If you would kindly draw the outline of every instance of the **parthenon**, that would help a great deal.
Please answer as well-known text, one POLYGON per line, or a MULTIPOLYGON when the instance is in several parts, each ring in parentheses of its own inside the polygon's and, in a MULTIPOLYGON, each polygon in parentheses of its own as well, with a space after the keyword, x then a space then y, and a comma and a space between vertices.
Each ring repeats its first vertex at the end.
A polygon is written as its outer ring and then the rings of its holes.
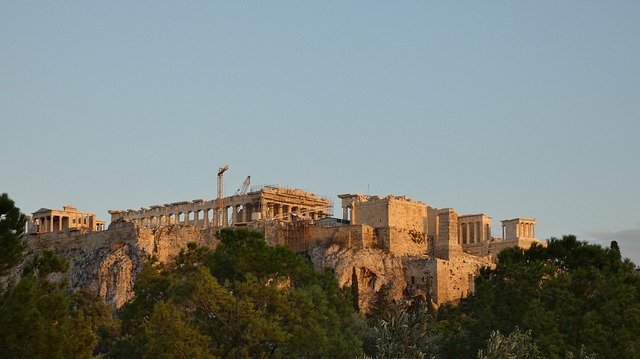
POLYGON ((332 215, 331 201, 327 198, 320 197, 302 190, 279 187, 265 186, 258 190, 241 195, 235 195, 224 198, 224 211, 217 211, 217 200, 209 200, 199 199, 177 202, 161 205, 156 205, 138 210, 110 210, 111 222, 124 221, 133 222, 143 227, 156 228, 173 224, 188 224, 205 228, 214 227, 216 223, 223 223, 222 227, 233 226, 242 226, 258 220, 288 219, 295 218, 317 220, 332 215), (222 212, 222 220, 215 218, 222 212))

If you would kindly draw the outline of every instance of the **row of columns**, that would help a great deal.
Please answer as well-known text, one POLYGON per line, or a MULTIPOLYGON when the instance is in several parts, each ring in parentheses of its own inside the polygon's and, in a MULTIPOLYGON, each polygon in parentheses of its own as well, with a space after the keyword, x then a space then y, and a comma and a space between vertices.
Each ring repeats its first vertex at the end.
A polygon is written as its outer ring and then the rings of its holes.
POLYGON ((473 222, 459 223, 458 229, 459 237, 458 244, 466 244, 479 243, 485 241, 487 241, 490 234, 490 229, 488 224, 483 225, 480 221, 473 222))
POLYGON ((301 206, 292 206, 280 203, 271 202, 267 202, 264 207, 266 207, 266 211, 265 216, 266 219, 288 219, 292 215, 302 218, 315 220, 323 217, 325 212, 312 208, 301 206))
POLYGON ((513 223, 514 222, 502 225, 502 235, 503 239, 531 238, 535 238, 535 222, 519 222, 513 223), (514 235, 516 238, 506 238, 514 235))
POLYGON ((198 226, 209 227, 213 219, 214 209, 205 209, 201 210, 187 211, 181 212, 177 211, 173 213, 156 215, 131 220, 133 222, 143 227, 154 228, 175 224, 188 224, 198 226), (210 213, 212 214, 210 219, 210 213))
POLYGON ((535 225, 532 223, 519 223, 516 227, 516 236, 518 237, 535 238, 535 225))
POLYGON ((157 228, 163 226, 177 224, 187 224, 206 228, 215 226, 219 223, 217 219, 222 218, 221 222, 223 227, 247 223, 253 221, 252 214, 257 212, 261 214, 261 218, 266 219, 280 219, 284 220, 288 219, 293 215, 301 218, 313 220, 323 218, 325 214, 322 210, 301 206, 295 206, 274 202, 264 202, 258 205, 251 203, 226 205, 224 210, 209 208, 193 210, 176 210, 168 214, 151 215, 144 217, 132 219, 131 221, 145 227, 152 228, 157 228))
MULTIPOLYGON (((37 233, 60 232, 66 229, 87 227, 91 228, 94 224, 94 219, 91 217, 80 215, 76 216, 62 215, 51 215, 47 216, 37 217, 33 219, 33 221, 37 227, 37 233)), ((104 223, 97 223, 95 230, 104 230, 104 223)))
POLYGON ((132 219, 132 222, 144 227, 153 228, 157 228, 163 226, 179 224, 184 224, 205 227, 203 228, 214 227, 218 223, 217 219, 221 217, 223 227, 240 223, 246 223, 251 221, 251 204, 238 205, 233 205, 225 206, 224 210, 210 208, 191 210, 177 210, 167 214, 152 215, 145 217, 132 219))
POLYGON ((355 222, 355 206, 351 205, 349 205, 343 207, 343 220, 347 220, 351 222, 350 223, 354 224, 355 222))

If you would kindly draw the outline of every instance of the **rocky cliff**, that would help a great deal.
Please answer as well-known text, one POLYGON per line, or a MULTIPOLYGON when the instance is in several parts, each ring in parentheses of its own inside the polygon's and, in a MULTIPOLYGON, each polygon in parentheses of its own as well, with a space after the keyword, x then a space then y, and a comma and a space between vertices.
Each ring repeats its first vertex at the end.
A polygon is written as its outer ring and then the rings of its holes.
POLYGON ((358 299, 359 310, 364 313, 369 312, 373 307, 377 299, 377 293, 382 291, 388 300, 402 300, 407 285, 403 265, 401 258, 382 250, 374 248, 345 248, 337 244, 315 246, 309 250, 309 255, 316 269, 328 267, 332 269, 338 281, 340 286, 352 286, 354 279, 357 283, 358 299))
MULTIPOLYGON (((161 263, 167 263, 191 242, 212 248, 217 247, 218 241, 215 235, 215 229, 207 229, 186 225, 172 225, 153 230, 127 222, 113 223, 106 231, 84 233, 73 231, 37 235, 28 238, 29 249, 23 264, 48 249, 69 260, 70 266, 67 276, 72 290, 87 288, 99 295, 102 299, 118 308, 134 297, 133 287, 136 277, 149 257, 154 256, 161 263)), ((405 258, 377 248, 357 246, 347 246, 333 242, 321 242, 310 249, 308 253, 316 269, 331 268, 341 286, 352 286, 356 281, 360 311, 366 313, 372 309, 377 299, 378 293, 384 293, 386 300, 401 300, 411 286, 408 286, 405 258)), ((22 269, 20 265, 13 270, 13 275, 0 279, 6 282, 9 277, 15 278, 22 269)), ((421 265, 419 270, 423 270, 425 266, 421 265)))
MULTIPOLYGON (((107 302, 119 308, 134 296, 133 288, 135 278, 149 257, 154 256, 161 264, 169 261, 191 242, 214 249, 218 242, 213 229, 203 229, 186 225, 173 225, 154 230, 136 226, 131 223, 114 223, 105 231, 82 233, 74 231, 38 235, 28 238, 29 249, 24 263, 45 250, 50 250, 70 261, 70 267, 67 275, 72 289, 88 288, 107 302)), ((16 268, 14 276, 22 269, 16 268)))

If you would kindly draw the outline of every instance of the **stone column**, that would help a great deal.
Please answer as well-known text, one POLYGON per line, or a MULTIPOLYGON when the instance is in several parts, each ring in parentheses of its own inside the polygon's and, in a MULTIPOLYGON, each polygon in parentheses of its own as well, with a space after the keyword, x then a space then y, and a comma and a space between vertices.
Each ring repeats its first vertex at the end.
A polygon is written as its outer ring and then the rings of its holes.
POLYGON ((470 224, 473 224, 471 223, 467 223, 465 224, 467 229, 466 234, 466 243, 469 244, 470 242, 471 236, 470 231, 471 233, 471 228, 470 224))
POLYGON ((266 203, 265 201, 261 199, 259 204, 260 208, 261 218, 263 219, 267 219, 266 215, 267 213, 266 203))

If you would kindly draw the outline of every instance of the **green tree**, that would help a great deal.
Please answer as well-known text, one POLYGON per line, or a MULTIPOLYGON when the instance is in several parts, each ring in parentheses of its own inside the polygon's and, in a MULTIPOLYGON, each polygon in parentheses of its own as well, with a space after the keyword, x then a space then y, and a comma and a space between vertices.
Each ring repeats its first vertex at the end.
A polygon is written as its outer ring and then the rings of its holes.
POLYGON ((614 240, 615 241, 611 241, 610 248, 615 251, 619 253, 620 253, 620 248, 618 242, 614 240))
POLYGON ((8 287, 0 296, 0 351, 4 358, 84 358, 91 357, 98 337, 93 330, 91 320, 77 305, 68 291, 66 281, 52 282, 46 279, 48 273, 67 267, 66 262, 48 253, 46 257, 38 258, 29 268, 26 275, 17 283, 8 287))
POLYGON ((374 343, 365 343, 366 354, 374 358, 435 358, 438 353, 437 345, 440 338, 435 318, 428 307, 424 303, 420 302, 411 306, 402 304, 391 307, 371 318, 373 320, 372 328, 374 343))
POLYGON ((227 229, 220 232, 221 242, 215 251, 191 245, 177 257, 175 263, 168 265, 149 264, 144 267, 135 284, 136 298, 122 309, 123 335, 112 353, 114 357, 140 357, 166 353, 179 356, 188 348, 176 345, 169 348, 172 338, 182 338, 189 343, 190 356, 235 358, 254 357, 355 357, 361 354, 361 343, 355 333, 357 319, 346 290, 339 288, 334 276, 328 271, 316 272, 309 262, 284 247, 268 247, 260 234, 246 229, 227 229))
POLYGON ((3 193, 0 197, 0 275, 5 274, 8 269, 19 263, 22 259, 22 253, 26 246, 22 238, 25 230, 26 218, 15 205, 14 201, 10 199, 7 193, 3 193))
POLYGON ((470 357, 485 345, 492 332, 513 333, 517 326, 529 332, 544 358, 560 358, 576 354, 589 357, 592 353, 600 357, 635 358, 640 351, 640 277, 634 274, 634 264, 627 260, 621 260, 619 252, 577 240, 575 236, 565 236, 561 239, 551 238, 546 247, 535 245, 529 249, 510 248, 499 254, 497 268, 482 270, 476 282, 476 292, 454 309, 442 308, 439 317, 452 323, 451 328, 461 328, 456 332, 449 329, 444 331, 443 352, 451 356, 470 357), (460 342, 469 344, 465 348, 455 347, 460 342))
POLYGON ((533 341, 530 331, 521 331, 517 326, 514 331, 505 337, 500 331, 493 331, 488 339, 486 348, 479 351, 478 355, 478 359, 540 359, 544 358, 541 354, 537 346, 533 341))

